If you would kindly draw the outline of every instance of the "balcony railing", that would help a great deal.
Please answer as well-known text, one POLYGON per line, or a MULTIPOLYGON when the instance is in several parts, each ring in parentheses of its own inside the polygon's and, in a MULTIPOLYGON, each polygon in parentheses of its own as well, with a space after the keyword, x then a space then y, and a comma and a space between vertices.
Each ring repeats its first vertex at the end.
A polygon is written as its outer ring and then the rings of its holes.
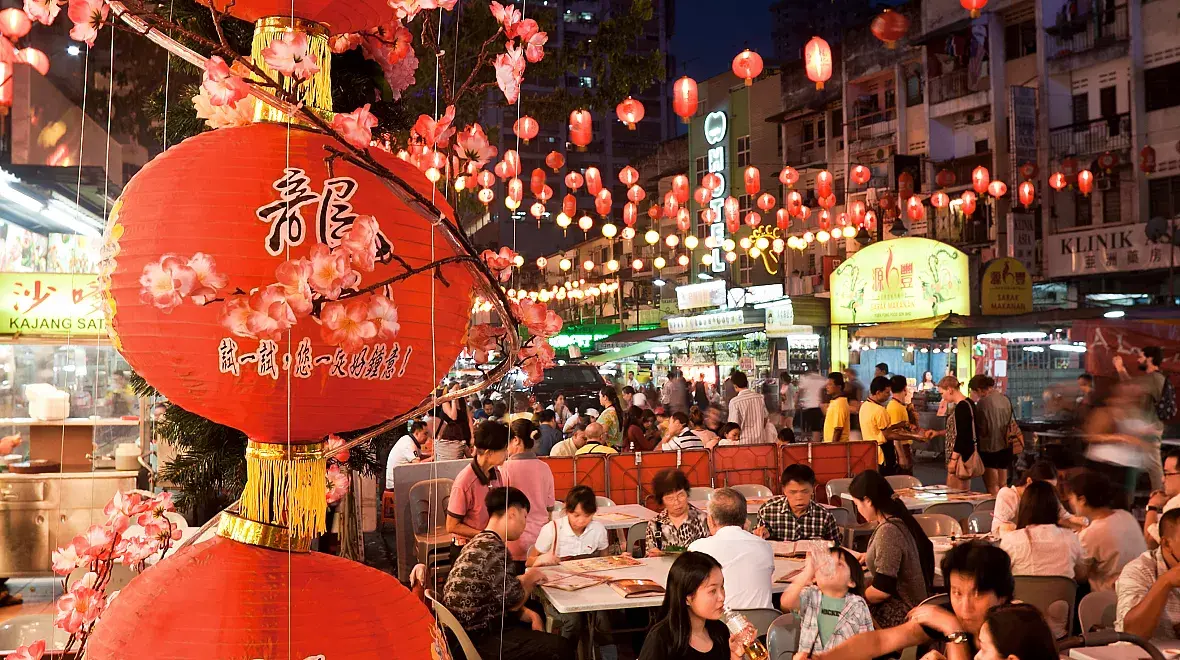
POLYGON ((969 84, 968 69, 964 68, 930 79, 930 97, 932 105, 962 97, 980 91, 988 90, 988 83, 987 78, 982 78, 977 81, 974 88, 969 84))
POLYGON ((1048 59, 1057 59, 1127 41, 1129 37, 1128 7, 1124 5, 1069 18, 1059 14, 1056 24, 1046 28, 1047 37, 1046 42, 1048 59))
POLYGON ((824 161, 826 157, 826 142, 823 140, 813 140, 813 141, 796 145, 787 145, 786 152, 786 161, 794 165, 814 163, 824 161))
POLYGON ((935 163, 934 170, 936 174, 945 168, 955 174, 955 186, 971 185, 971 175, 974 169, 980 165, 992 171, 993 160, 991 152, 988 152, 935 163))
POLYGON ((1097 154, 1108 151, 1129 149, 1131 142, 1131 122, 1129 112, 1063 127, 1050 129, 1050 138, 1051 156, 1056 159, 1069 155, 1082 156, 1097 154))

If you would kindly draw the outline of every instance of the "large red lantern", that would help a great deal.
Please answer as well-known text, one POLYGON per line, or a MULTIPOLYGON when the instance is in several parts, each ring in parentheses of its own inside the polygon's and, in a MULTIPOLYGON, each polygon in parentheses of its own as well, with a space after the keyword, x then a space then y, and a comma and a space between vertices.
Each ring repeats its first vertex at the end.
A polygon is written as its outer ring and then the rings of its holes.
POLYGON ((1088 170, 1083 169, 1077 173, 1077 182, 1078 188, 1084 195, 1088 196, 1091 192, 1093 188, 1094 177, 1092 173, 1088 170))
POLYGON ((634 167, 627 165, 620 170, 618 174, 618 178, 620 182, 629 187, 635 185, 639 178, 639 173, 634 167))
POLYGON ((736 76, 743 79, 746 86, 751 86, 754 79, 758 77, 763 71, 763 60, 757 53, 748 49, 745 49, 735 57, 732 63, 732 70, 736 76))
POLYGON ((545 164, 552 169, 554 173, 558 172, 565 164, 565 158, 560 152, 552 151, 545 157, 545 164))
POLYGON ((317 23, 328 29, 330 35, 359 32, 399 20, 393 6, 385 0, 201 0, 202 4, 255 24, 260 18, 277 17, 302 19, 317 23))
POLYGON ((935 182, 938 187, 945 188, 955 185, 957 178, 954 172, 948 169, 942 169, 935 175, 935 182))
POLYGON ((673 84, 673 110, 682 119, 682 123, 687 124, 692 116, 696 113, 698 105, 698 91, 696 81, 684 75, 673 84))
POLYGON ((806 73, 809 79, 816 83, 816 89, 822 90, 826 81, 830 79, 832 72, 832 54, 829 44, 822 38, 815 36, 804 47, 804 56, 806 73))
POLYGON ((970 12, 971 18, 979 18, 981 11, 986 5, 988 0, 959 0, 962 7, 970 12))
POLYGON ((964 190, 960 196, 962 213, 969 216, 975 213, 977 202, 977 196, 972 190, 964 190))
POLYGON ((570 190, 575 191, 579 190, 584 185, 584 178, 580 172, 572 171, 567 173, 564 180, 565 184, 570 190))
POLYGON ((743 178, 746 195, 757 195, 760 191, 760 172, 758 168, 753 166, 747 166, 743 173, 743 178))
POLYGON ((28 16, 22 9, 14 8, 0 9, 0 35, 4 36, 13 41, 17 41, 25 36, 31 29, 32 23, 28 16))
POLYGON ((676 213, 676 221, 677 229, 681 232, 688 232, 691 227, 691 216, 687 208, 680 207, 676 213))
POLYGON ((1021 204, 1027 208, 1027 207, 1031 206, 1035 198, 1035 189, 1034 184, 1030 181, 1023 181, 1018 187, 1018 198, 1021 204))
POLYGON ((914 180, 912 175, 907 171, 903 171, 898 177, 898 196, 900 201, 904 203, 912 197, 914 193, 914 180))
POLYGON ((1039 173, 1039 169, 1035 162, 1026 162, 1017 169, 1022 180, 1026 181, 1035 179, 1039 173))
POLYGON ((796 169, 790 166, 785 166, 780 172, 779 179, 782 184, 788 187, 792 187, 798 180, 800 175, 796 169))
POLYGON ((945 192, 939 191, 933 194, 930 199, 933 207, 940 209, 946 208, 950 202, 949 196, 945 192))
POLYGON ((592 140, 592 118, 590 112, 586 110, 575 110, 571 112, 569 120, 569 136, 570 142, 574 144, 579 151, 584 151, 586 147, 592 140))
POLYGON ((1059 191, 1063 190, 1067 185, 1067 181, 1065 175, 1061 172, 1055 172, 1049 176, 1049 184, 1054 190, 1059 191))
POLYGON ((600 171, 597 167, 591 166, 585 170, 584 178, 587 192, 592 195, 597 195, 602 188, 602 179, 600 171))
POLYGON ((909 20, 905 16, 898 12, 886 9, 871 22, 871 30, 874 35, 885 44, 887 48, 892 49, 896 47, 896 42, 902 38, 909 29, 909 20))
POLYGON ((987 168, 983 166, 977 166, 972 172, 972 186, 976 193, 980 195, 986 193, 990 182, 990 176, 987 168))
POLYGON ((764 212, 769 212, 774 207, 776 200, 772 194, 768 193, 763 193, 758 196, 756 203, 757 207, 764 212))
POLYGON ((859 186, 867 183, 871 179, 872 173, 868 167, 859 164, 852 167, 850 177, 855 184, 859 186))
POLYGON ((687 204, 689 197, 689 181, 687 175, 679 174, 673 177, 671 183, 671 191, 679 204, 687 204))
POLYGON ((513 129, 516 136, 522 140, 527 145, 531 139, 535 138, 539 131, 539 124, 535 119, 526 115, 518 118, 514 123, 513 129))
POLYGON ((1008 190, 1007 185, 1002 181, 997 179, 990 182, 987 190, 988 194, 997 199, 1006 195, 1008 190))
POLYGON ((639 101, 629 96, 619 104, 616 109, 616 113, 619 120, 630 130, 636 130, 636 124, 644 118, 645 114, 645 110, 643 104, 639 101))
POLYGON ((834 180, 833 175, 828 170, 821 170, 816 176, 815 185, 815 189, 818 197, 823 198, 832 194, 832 187, 834 180))
POLYGON ((1141 149, 1139 156, 1139 169, 1146 174, 1150 174, 1156 170, 1156 152, 1152 146, 1148 145, 1141 149))

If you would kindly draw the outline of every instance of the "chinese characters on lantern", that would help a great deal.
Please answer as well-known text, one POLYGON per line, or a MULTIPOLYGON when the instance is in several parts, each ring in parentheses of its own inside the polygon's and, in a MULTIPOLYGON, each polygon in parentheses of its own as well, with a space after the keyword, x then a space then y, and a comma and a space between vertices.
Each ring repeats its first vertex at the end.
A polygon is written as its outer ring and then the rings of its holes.
MULTIPOLYGON (((329 377, 387 381, 403 377, 413 351, 411 346, 403 351, 398 341, 390 346, 384 343, 363 346, 358 352, 348 353, 339 347, 329 354, 313 355, 311 338, 304 337, 297 346, 294 357, 293 375, 298 378, 310 378, 319 367, 326 369, 329 377)), ((254 352, 243 352, 237 341, 230 337, 223 337, 219 343, 217 359, 219 372, 239 377, 247 365, 252 365, 258 375, 278 379, 281 371, 292 370, 292 356, 289 352, 280 354, 278 342, 268 339, 260 340, 254 352)))

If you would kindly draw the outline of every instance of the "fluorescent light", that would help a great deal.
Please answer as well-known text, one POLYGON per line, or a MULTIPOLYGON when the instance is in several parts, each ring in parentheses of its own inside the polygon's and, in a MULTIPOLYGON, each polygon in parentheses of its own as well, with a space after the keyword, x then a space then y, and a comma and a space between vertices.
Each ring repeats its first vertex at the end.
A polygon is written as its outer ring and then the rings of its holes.
POLYGON ((985 333, 977 336, 981 339, 1003 339, 1011 341, 1028 340, 1033 340, 1046 339, 1047 333, 1034 331, 1032 332, 1017 332, 995 333, 985 333))
POLYGON ((698 274, 698 278, 702 280, 712 280, 713 278, 710 274, 703 272, 698 274))
POLYGON ((69 45, 66 50, 68 55, 73 56, 77 56, 81 54, 81 49, 76 45, 69 45))
POLYGON ((655 278, 652 283, 656 286, 659 287, 663 287, 666 283, 663 279, 659 278, 655 278))
POLYGON ((23 207, 34 212, 40 211, 43 207, 41 202, 13 188, 6 183, 0 182, 0 195, 9 200, 14 202, 23 207))
POLYGON ((85 222, 78 216, 70 213, 59 207, 50 206, 40 210, 40 214, 79 234, 94 237, 99 237, 100 233, 96 228, 85 222))
POLYGON ((1114 319, 1123 318, 1125 315, 1125 311, 1121 310, 1114 310, 1103 313, 1104 318, 1114 319))
POLYGON ((1052 344, 1049 349, 1056 351, 1065 352, 1084 353, 1088 350, 1085 345, 1071 344, 1052 344))
POLYGON ((1022 351, 1033 353, 1043 353, 1046 349, 1042 346, 1024 346, 1022 351))

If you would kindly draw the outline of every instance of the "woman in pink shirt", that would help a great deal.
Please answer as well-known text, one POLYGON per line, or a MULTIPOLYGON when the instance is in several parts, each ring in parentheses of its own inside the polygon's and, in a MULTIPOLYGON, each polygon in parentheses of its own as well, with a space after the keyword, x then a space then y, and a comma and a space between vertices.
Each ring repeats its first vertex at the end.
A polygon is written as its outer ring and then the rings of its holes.
POLYGON ((518 539, 507 544, 514 561, 524 562, 542 527, 549 521, 550 513, 555 504, 554 477, 548 465, 539 459, 533 450, 539 432, 531 420, 522 418, 512 422, 508 452, 508 460, 501 469, 504 485, 514 487, 524 492, 529 499, 530 507, 524 531, 518 539))
POLYGON ((464 467, 454 479, 447 510, 446 531, 452 535, 453 543, 451 550, 452 559, 458 556, 459 551, 468 540, 484 530, 490 517, 484 502, 488 492, 492 488, 504 485, 497 469, 506 461, 509 441, 508 428, 502 423, 489 420, 479 425, 474 436, 475 455, 470 464, 464 467))

